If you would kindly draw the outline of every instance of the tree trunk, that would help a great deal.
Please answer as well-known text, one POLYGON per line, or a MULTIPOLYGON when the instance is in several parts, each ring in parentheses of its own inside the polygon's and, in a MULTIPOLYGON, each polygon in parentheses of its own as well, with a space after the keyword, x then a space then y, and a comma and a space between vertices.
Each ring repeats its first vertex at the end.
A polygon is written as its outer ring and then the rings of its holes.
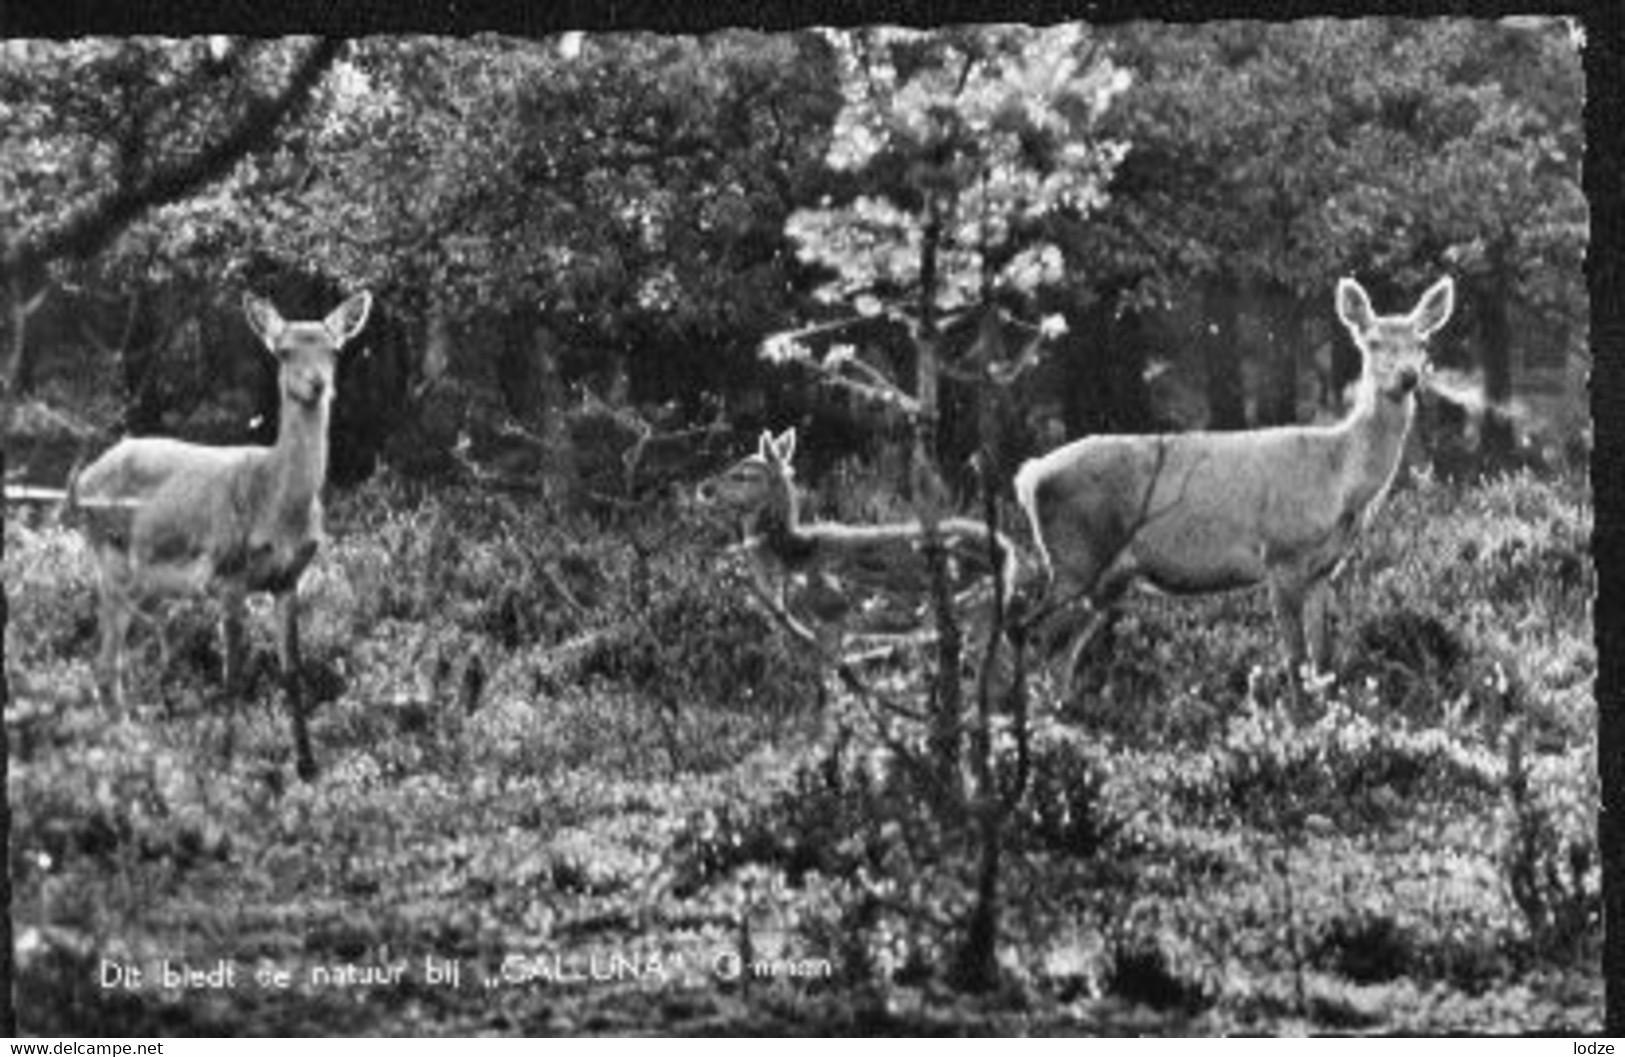
MULTIPOLYGON (((993 605, 993 618, 977 679, 976 720, 971 739, 971 761, 976 782, 972 819, 980 853, 975 900, 952 974, 955 985, 962 990, 982 993, 993 989, 999 981, 997 954, 1001 907, 1002 824, 1008 814, 996 777, 994 754, 994 670, 1004 636, 1006 611, 997 597, 993 605)), ((997 532, 997 503, 988 486, 983 488, 983 519, 990 532, 997 532)), ((1012 690, 1016 690, 1020 671, 1012 671, 1012 690)), ((983 446, 984 461, 990 457, 989 447, 983 446)), ((1011 585, 996 582, 1000 591, 1011 585)), ((1024 723, 1018 719, 1017 728, 1024 728, 1024 723)), ((1012 657, 1015 668, 1021 661, 1012 657)))
POLYGON ((1206 286, 1202 295, 1204 327, 1202 338, 1208 411, 1207 428, 1217 430, 1239 430, 1247 427, 1241 372, 1241 355, 1239 346, 1238 309, 1239 291, 1234 279, 1214 279, 1206 286))
POLYGON ((14 399, 27 395, 34 387, 38 343, 28 341, 28 319, 42 306, 52 289, 51 281, 41 267, 28 277, 32 282, 25 283, 23 274, 17 271, 12 274, 7 285, 7 296, 11 328, 11 349, 6 374, 7 394, 14 399), (25 292, 30 285, 36 287, 32 293, 25 292))
POLYGON ((536 360, 538 351, 533 343, 539 325, 532 312, 521 310, 510 313, 504 320, 496 368, 498 383, 506 410, 521 422, 531 423, 538 417, 542 404, 536 360))
MULTIPOLYGON (((117 353, 124 398, 123 428, 129 435, 142 436, 162 432, 162 409, 159 395, 159 377, 161 352, 166 344, 166 330, 159 317, 163 310, 151 296, 145 296, 138 290, 133 293, 130 318, 117 353)), ((275 433, 279 396, 275 390, 273 370, 271 385, 260 384, 256 392, 256 410, 265 423, 264 434, 268 437, 275 433)))
POLYGON ((932 325, 923 325, 914 342, 916 361, 916 395, 919 402, 919 413, 914 425, 914 455, 909 490, 911 499, 916 505, 927 504, 933 521, 938 516, 941 491, 938 470, 938 450, 940 415, 940 356, 939 341, 932 325))
POLYGON ((940 415, 940 354, 934 298, 937 281, 937 257, 941 235, 941 226, 934 197, 929 202, 921 252, 919 322, 914 342, 916 383, 915 390, 919 410, 914 426, 915 449, 910 484, 910 496, 916 505, 925 505, 921 517, 933 525, 938 515, 938 430, 940 415))
POLYGON ((419 372, 421 387, 431 387, 450 372, 452 340, 450 314, 444 300, 431 294, 425 325, 424 349, 419 372))
POLYGON ((938 460, 940 356, 935 300, 942 223, 935 198, 929 199, 922 247, 919 322, 915 337, 917 417, 914 426, 914 454, 911 476, 911 499, 924 531, 938 634, 937 669, 932 695, 930 746, 941 797, 957 799, 962 740, 960 717, 960 634, 948 587, 947 560, 936 530, 945 496, 938 460))
POLYGON ((1130 308, 1119 313, 1117 305, 1120 292, 1114 288, 1102 292, 1100 298, 1069 321, 1068 333, 1063 338, 1057 362, 1062 375, 1063 416, 1069 438, 1101 433, 1140 433, 1156 431, 1156 423, 1146 382, 1146 358, 1143 321, 1138 312, 1130 308))
POLYGON ((953 477, 962 496, 975 495, 980 488, 1005 489, 1023 460, 1029 455, 1020 425, 1021 415, 1010 386, 992 381, 988 374, 989 368, 1010 363, 1009 342, 1002 317, 996 306, 986 305, 982 310, 977 335, 969 352, 958 362, 982 382, 951 387, 947 394, 950 405, 961 410, 950 412, 961 426, 947 442, 953 477), (973 453, 979 466, 973 470, 971 463, 973 453))
POLYGON ((1291 291, 1273 287, 1268 303, 1269 330, 1268 334, 1269 366, 1264 392, 1258 406, 1258 426, 1289 425, 1298 422, 1299 359, 1307 353, 1302 303, 1291 291))
POLYGON ((559 342, 553 331, 544 323, 538 323, 534 329, 532 342, 538 398, 542 417, 542 433, 546 463, 544 473, 548 497, 567 502, 575 493, 578 481, 574 448, 567 418, 567 400, 559 363, 559 342))
MULTIPOLYGON (((1621 572, 1625 565, 1625 489, 1619 483, 1625 475, 1625 425, 1607 413, 1597 416, 1593 460, 1597 527, 1592 537, 1598 589, 1592 611, 1599 657, 1594 690, 1598 714, 1596 758, 1601 788, 1598 829, 1602 876, 1604 938, 1602 958, 1606 1012, 1605 1034, 1611 1037, 1625 1036, 1625 584, 1621 572)), ((1600 360, 1592 377, 1593 407, 1611 409, 1625 406, 1625 372, 1600 360)), ((1600 331, 1619 324, 1618 307, 1599 307, 1593 326, 1600 331)), ((1600 275, 1590 277, 1594 299, 1603 286, 1600 275)))
POLYGON ((987 788, 980 791, 976 825, 980 848, 976 896, 969 918, 965 937, 952 972, 952 983, 960 990, 979 993, 991 990, 998 984, 997 944, 1000 913, 999 881, 1002 855, 997 791, 989 779, 987 788))
POLYGON ((1490 405, 1482 426, 1481 439, 1481 456, 1487 466, 1503 465, 1517 448, 1512 419, 1502 409, 1509 406, 1512 395, 1512 331, 1510 313, 1512 278, 1507 246, 1503 241, 1493 244, 1488 254, 1490 269, 1478 307, 1481 322, 1482 362, 1486 397, 1490 405))

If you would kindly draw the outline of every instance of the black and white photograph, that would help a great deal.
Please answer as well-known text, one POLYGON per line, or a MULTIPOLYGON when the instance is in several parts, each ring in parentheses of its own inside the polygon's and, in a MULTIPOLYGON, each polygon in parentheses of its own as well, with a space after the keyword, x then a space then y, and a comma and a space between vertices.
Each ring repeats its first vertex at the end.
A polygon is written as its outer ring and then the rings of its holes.
POLYGON ((1625 730, 1600 754, 1594 537, 1587 20, 1566 14, 1020 19, 889 21, 867 22, 277 35, 97 33, 0 39, 0 356, 11 1034, 28 1038, 227 1036, 1563 1036, 1579 1046, 1625 1025, 1625 983, 1608 983, 1605 903, 1625 911, 1625 850, 1599 841, 1599 813, 1625 836, 1625 730))

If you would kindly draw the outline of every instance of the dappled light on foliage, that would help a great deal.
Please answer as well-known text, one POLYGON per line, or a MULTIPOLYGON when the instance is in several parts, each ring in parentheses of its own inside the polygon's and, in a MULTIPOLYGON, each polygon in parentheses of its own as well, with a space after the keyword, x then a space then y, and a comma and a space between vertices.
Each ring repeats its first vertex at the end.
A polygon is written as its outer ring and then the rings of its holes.
MULTIPOLYGON (((638 558, 627 546, 456 492, 410 503, 385 491, 365 491, 336 505, 336 536, 308 582, 310 662, 334 673, 312 725, 326 773, 311 787, 295 782, 267 680, 242 710, 233 746, 208 672, 177 656, 208 641, 207 613, 182 610, 169 625, 171 663, 141 680, 138 718, 122 725, 99 713, 89 693, 83 623, 92 598, 78 542, 57 529, 7 524, 9 624, 12 855, 21 980, 35 1030, 144 1032, 273 1031, 567 1031, 658 1016, 670 1028, 722 1014, 736 983, 693 967, 740 948, 818 974, 760 982, 750 1002, 784 1027, 829 1018, 836 994, 890 994, 899 1028, 945 970, 972 875, 968 837, 920 802, 911 770, 924 730, 820 681, 790 640, 694 546, 650 554, 644 608, 628 606, 638 558), (286 992, 144 993, 92 986, 101 957, 280 964, 301 981, 286 992), (664 961, 669 980, 457 990, 424 983, 421 959, 432 954, 489 977, 588 951, 664 961), (548 597, 550 570, 590 607, 503 623, 500 597, 548 597), (411 966, 401 986, 312 984, 313 967, 401 962, 411 966), (570 552, 590 557, 596 587, 556 562, 570 552), (477 662, 487 673, 477 702, 465 698, 465 674, 477 662)), ((1370 630, 1348 640, 1354 677, 1319 691, 1313 717, 1293 718, 1277 696, 1249 698, 1245 674, 1266 649, 1258 600, 1139 604, 1118 639, 1111 683, 1143 686, 1136 715, 1059 701, 1037 682, 1030 784, 1007 822, 1012 883, 1003 966, 1041 1027, 1105 1030, 1120 1010, 1143 1008, 1193 1031, 1275 1030, 1284 1018, 1326 1030, 1481 1030, 1480 1016, 1539 1031, 1585 1023, 1573 975, 1594 953, 1600 908, 1586 744, 1590 648, 1568 594, 1538 591, 1490 619, 1465 604, 1506 572, 1492 563, 1453 573, 1464 540, 1492 540, 1524 516, 1532 539, 1584 533, 1584 499, 1550 484, 1515 479, 1464 491, 1426 482, 1394 497, 1391 551, 1417 575, 1395 582, 1382 561, 1356 566, 1342 608, 1370 630), (1150 641, 1178 640, 1154 681, 1124 682, 1150 641), (1464 604, 1447 608, 1427 583, 1455 583, 1464 604), (1498 664, 1515 692, 1483 686, 1473 682, 1498 664), (1402 651, 1383 629, 1410 627, 1402 651)), ((902 671, 872 684, 906 697, 917 680, 902 671)), ((698 542, 709 530, 678 517, 662 530, 698 542)), ((256 611, 255 651, 268 664, 269 634, 256 611)))

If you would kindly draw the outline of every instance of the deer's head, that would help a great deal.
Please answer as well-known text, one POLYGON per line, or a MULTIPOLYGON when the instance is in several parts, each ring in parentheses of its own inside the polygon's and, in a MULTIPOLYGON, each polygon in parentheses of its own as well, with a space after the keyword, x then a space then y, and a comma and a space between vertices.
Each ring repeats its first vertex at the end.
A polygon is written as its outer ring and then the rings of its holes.
POLYGON ((365 325, 371 308, 371 294, 364 292, 349 298, 322 321, 286 321, 270 302, 250 294, 245 295, 244 308, 250 326, 279 364, 279 386, 283 400, 292 400, 304 408, 313 409, 330 400, 334 392, 337 354, 365 325))
POLYGON ((1360 384, 1363 389, 1398 403, 1406 401, 1428 377, 1431 367, 1426 340, 1450 319, 1454 305, 1454 281, 1448 275, 1431 286, 1407 315, 1376 316, 1362 286, 1353 278, 1340 279, 1336 292, 1337 313, 1361 353, 1364 364, 1360 384))
POLYGON ((741 511, 757 510, 782 501, 793 488, 792 461, 796 443, 796 433, 793 426, 776 438, 768 431, 762 432, 757 451, 703 482, 696 488, 696 498, 703 505, 725 507, 741 511))

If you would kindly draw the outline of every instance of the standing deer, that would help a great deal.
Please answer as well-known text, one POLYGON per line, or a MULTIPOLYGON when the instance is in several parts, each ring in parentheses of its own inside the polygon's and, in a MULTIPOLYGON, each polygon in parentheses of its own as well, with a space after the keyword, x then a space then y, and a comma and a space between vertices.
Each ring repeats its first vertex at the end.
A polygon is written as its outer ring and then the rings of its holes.
POLYGON ((1425 341, 1452 316, 1455 284, 1447 276, 1433 285, 1408 315, 1375 316, 1365 290, 1352 278, 1341 279, 1336 288, 1336 312, 1362 355, 1363 367, 1349 412, 1335 425, 1281 427, 1240 432, 1092 437, 1073 442, 1022 465, 1013 482, 1049 576, 1047 604, 1036 612, 1052 630, 1064 607, 1085 598, 1095 615, 1075 638, 1063 669, 1069 676, 1127 588, 1138 583, 1173 594, 1206 594, 1268 583, 1290 663, 1290 694, 1298 699, 1301 662, 1324 667, 1327 657, 1326 609, 1330 585, 1378 508, 1396 473, 1416 410, 1416 391, 1430 370, 1425 341))
POLYGON ((365 325, 371 306, 371 295, 363 292, 346 301, 323 321, 286 322, 269 302, 248 294, 243 304, 249 324, 279 365, 280 419, 274 446, 206 446, 162 437, 121 440, 68 483, 69 508, 127 510, 126 516, 82 518, 99 569, 101 644, 97 668, 98 689, 107 708, 123 713, 126 636, 138 603, 153 596, 202 593, 217 597, 223 609, 221 624, 226 697, 236 699, 244 661, 244 626, 247 594, 266 591, 277 599, 280 665, 292 723, 298 774, 307 781, 317 773, 308 736, 299 654, 297 583, 318 548, 322 519, 320 492, 325 481, 329 424, 337 354, 365 325))
MULTIPOLYGON (((848 617, 853 604, 839 590, 843 580, 865 588, 923 599, 929 597, 929 576, 924 558, 925 529, 919 521, 866 525, 803 521, 794 479, 795 429, 791 427, 776 438, 764 431, 757 451, 698 486, 695 494, 702 504, 731 508, 742 514, 745 539, 743 545, 758 589, 795 634, 812 644, 818 636, 790 615, 785 604, 785 582, 791 575, 806 574, 817 579, 820 589, 814 600, 821 623, 837 624, 848 617)), ((948 554, 950 570, 973 582, 991 579, 989 531, 985 524, 961 516, 938 520, 934 530, 948 554)), ((1009 593, 1018 572, 1018 553, 1011 540, 998 533, 995 538, 1002 589, 1009 593)), ((959 594, 960 602, 976 592, 975 582, 959 594)))

